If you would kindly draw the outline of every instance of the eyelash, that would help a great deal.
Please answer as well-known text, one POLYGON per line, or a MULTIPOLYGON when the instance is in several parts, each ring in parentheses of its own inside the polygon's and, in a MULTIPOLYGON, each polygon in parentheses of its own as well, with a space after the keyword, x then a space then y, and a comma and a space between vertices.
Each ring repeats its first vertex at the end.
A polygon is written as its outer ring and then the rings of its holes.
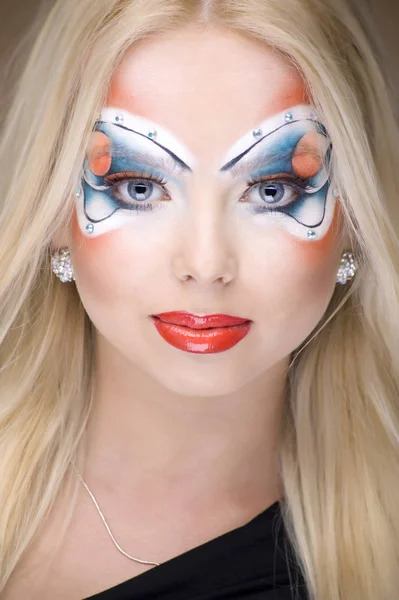
POLYGON ((262 183, 267 181, 271 183, 281 182, 289 184, 302 190, 305 186, 305 181, 297 177, 289 177, 277 176, 273 178, 269 176, 263 176, 256 178, 252 178, 246 181, 247 185, 251 186, 258 183, 262 183))
MULTIPOLYGON (((252 178, 246 181, 247 188, 241 197, 245 197, 252 187, 260 183, 270 182, 270 184, 277 183, 282 183, 290 186, 299 192, 305 193, 305 180, 295 177, 277 177, 271 180, 270 176, 261 176, 256 178, 252 178)), ((165 187, 167 180, 154 174, 142 173, 135 173, 133 178, 131 174, 123 173, 122 173, 112 175, 112 183, 121 183, 135 179, 139 179, 153 181, 162 186, 168 194, 169 193, 165 187)), ((143 211, 149 211, 154 209, 154 204, 151 202, 135 203, 135 209, 143 211)), ((260 207, 261 210, 270 211, 270 207, 266 206, 264 207, 260 207)))
POLYGON ((155 181, 161 185, 164 185, 168 182, 165 179, 152 173, 151 174, 143 173, 134 173, 134 177, 126 172, 123 172, 112 175, 112 179, 109 178, 108 181, 116 182, 120 183, 134 179, 143 179, 155 181))
POLYGON ((244 195, 255 185, 261 183, 270 183, 271 185, 276 183, 280 183, 288 185, 293 188, 297 191, 302 193, 306 191, 306 181, 297 177, 291 177, 277 176, 273 178, 269 176, 261 176, 257 178, 252 178, 246 181, 247 189, 244 193, 244 195))

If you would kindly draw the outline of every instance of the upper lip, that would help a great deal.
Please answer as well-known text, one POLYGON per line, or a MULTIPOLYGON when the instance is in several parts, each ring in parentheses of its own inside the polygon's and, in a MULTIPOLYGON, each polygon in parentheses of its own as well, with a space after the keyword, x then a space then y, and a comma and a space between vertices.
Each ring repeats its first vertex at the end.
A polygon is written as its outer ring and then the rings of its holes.
POLYGON ((249 321, 249 319, 241 318, 224 314, 212 314, 201 316, 185 312, 172 311, 174 312, 159 313, 161 314, 151 315, 166 323, 181 325, 194 329, 202 329, 231 326, 241 324, 249 321))

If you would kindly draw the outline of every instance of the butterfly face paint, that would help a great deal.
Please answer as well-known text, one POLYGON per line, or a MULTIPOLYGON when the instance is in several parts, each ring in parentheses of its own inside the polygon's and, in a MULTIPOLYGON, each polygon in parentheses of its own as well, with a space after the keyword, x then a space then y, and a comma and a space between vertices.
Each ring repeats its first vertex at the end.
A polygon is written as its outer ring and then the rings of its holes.
POLYGON ((329 179, 329 170, 332 146, 325 127, 317 121, 313 107, 306 105, 300 105, 266 120, 256 129, 243 136, 226 154, 222 162, 221 171, 229 172, 233 177, 245 177, 252 186, 245 197, 252 203, 247 206, 254 214, 268 219, 273 218, 284 225, 290 233, 304 239, 319 239, 325 236, 332 222, 336 200, 332 192, 329 179))
MULTIPOLYGON (((329 170, 332 146, 325 127, 318 122, 311 106, 299 105, 265 120, 258 128, 244 135, 228 150, 221 163, 220 172, 229 174, 234 180, 246 180, 248 188, 242 199, 255 218, 274 220, 286 228, 289 233, 302 239, 317 240, 325 236, 332 222, 336 199, 332 193, 329 178, 329 170)), ((167 130, 143 118, 115 108, 105 108, 96 123, 83 168, 82 186, 77 195, 77 212, 80 228, 87 236, 94 237, 123 226, 140 212, 156 210, 164 202, 171 199, 163 186, 170 181, 181 187, 183 177, 190 176, 197 162, 188 149, 167 130)))
POLYGON ((180 185, 182 177, 192 172, 195 160, 189 151, 167 130, 157 125, 155 130, 151 121, 124 111, 108 108, 104 108, 95 126, 83 167, 82 187, 77 191, 77 214, 80 227, 85 234, 94 237, 124 226, 132 217, 132 211, 154 210, 157 206, 154 202, 167 198, 161 187, 168 180, 180 185), (146 202, 149 197, 152 202, 146 202))

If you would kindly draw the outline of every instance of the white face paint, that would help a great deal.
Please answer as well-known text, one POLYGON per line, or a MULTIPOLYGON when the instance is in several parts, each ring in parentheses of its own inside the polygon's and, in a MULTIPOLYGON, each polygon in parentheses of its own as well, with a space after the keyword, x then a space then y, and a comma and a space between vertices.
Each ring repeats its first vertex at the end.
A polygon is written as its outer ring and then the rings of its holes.
MULTIPOLYGON (((334 215, 335 199, 331 190, 328 171, 331 157, 331 142, 323 125, 317 121, 313 106, 299 105, 268 118, 255 129, 242 136, 226 153, 221 163, 220 172, 230 174, 233 181, 246 179, 245 204, 255 218, 283 225, 289 233, 303 239, 321 239, 328 231, 334 215)), ((184 183, 196 167, 197 161, 188 148, 169 131, 152 121, 117 108, 104 108, 95 126, 92 143, 85 159, 81 188, 76 197, 78 222, 83 233, 91 238, 125 226, 145 212, 150 213, 161 208, 169 208, 165 205, 173 200, 166 184, 173 183, 184 196, 186 192, 184 183)))

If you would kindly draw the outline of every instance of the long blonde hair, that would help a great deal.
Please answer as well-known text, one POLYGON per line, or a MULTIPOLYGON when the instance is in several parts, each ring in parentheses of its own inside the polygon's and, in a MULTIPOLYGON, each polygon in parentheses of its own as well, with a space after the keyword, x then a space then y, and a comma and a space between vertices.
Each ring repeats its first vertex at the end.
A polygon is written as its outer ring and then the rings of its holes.
POLYGON ((0 593, 51 509, 73 459, 79 465, 81 444, 91 405, 91 387, 94 377, 92 328, 74 286, 61 284, 50 272, 50 243, 58 228, 70 217, 72 198, 89 135, 103 101, 112 72, 127 48, 137 40, 179 27, 192 20, 228 27, 263 40, 290 58, 302 73, 334 146, 333 168, 335 183, 339 189, 345 222, 359 266, 355 281, 347 288, 338 285, 322 321, 292 357, 281 438, 281 470, 284 486, 283 521, 312 600, 394 600, 399 588, 399 356, 399 135, 385 82, 366 29, 346 0, 219 0, 207 3, 195 0, 59 0, 47 16, 20 80, 0 141, 0 556, 0 593))

